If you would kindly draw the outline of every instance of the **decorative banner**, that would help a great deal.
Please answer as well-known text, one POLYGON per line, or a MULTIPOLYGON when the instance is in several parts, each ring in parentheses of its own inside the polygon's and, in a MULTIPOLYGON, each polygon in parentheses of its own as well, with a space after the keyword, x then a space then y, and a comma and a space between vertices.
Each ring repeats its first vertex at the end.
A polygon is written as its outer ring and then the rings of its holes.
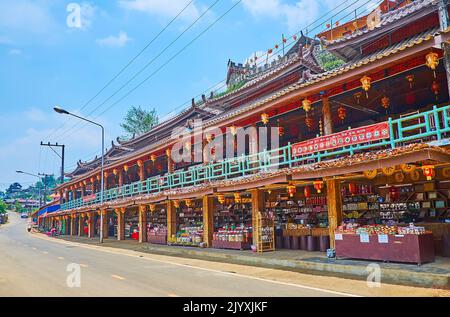
POLYGON ((372 125, 354 129, 342 131, 342 132, 320 137, 302 142, 293 145, 293 156, 299 156, 311 154, 316 152, 323 151, 354 145, 386 139, 390 137, 389 122, 383 122, 381 123, 372 125))
POLYGON ((82 200, 84 202, 82 203, 87 203, 92 201, 96 199, 97 197, 97 195, 95 194, 91 194, 93 195, 84 196, 82 200))

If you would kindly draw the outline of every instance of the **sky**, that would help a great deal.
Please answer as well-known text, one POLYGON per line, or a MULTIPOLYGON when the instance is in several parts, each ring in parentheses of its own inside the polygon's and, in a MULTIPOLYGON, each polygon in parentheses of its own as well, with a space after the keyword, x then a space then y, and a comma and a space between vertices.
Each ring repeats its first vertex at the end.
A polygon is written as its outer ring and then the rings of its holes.
POLYGON ((191 0, 109 0, 87 1, 39 0, 0 0, 0 190, 7 188, 11 183, 17 181, 26 187, 36 181, 33 177, 15 174, 16 170, 59 175, 60 159, 51 149, 39 146, 41 141, 66 144, 66 172, 74 170, 77 160, 89 161, 101 151, 100 130, 96 127, 82 124, 76 119, 56 114, 51 108, 57 105, 97 121, 105 126, 107 147, 111 147, 111 141, 124 134, 119 125, 130 106, 140 106, 146 109, 156 108, 159 118, 165 118, 183 109, 194 96, 225 79, 228 59, 242 63, 257 52, 261 54, 281 41, 282 33, 287 37, 312 24, 313 34, 323 31, 333 14, 337 14, 333 21, 349 19, 348 15, 365 11, 374 3, 366 0, 292 0, 194 0, 154 42, 148 44, 191 0), (105 89, 99 94, 100 90, 147 45, 149 45, 138 58, 105 89), (184 50, 182 49, 208 27, 207 31, 184 50), (211 27, 210 26, 235 4, 233 9, 211 27), (130 91, 147 77, 150 77, 136 90, 130 91), (120 90, 127 81, 131 82, 120 90), (172 42, 169 48, 163 51, 172 42))

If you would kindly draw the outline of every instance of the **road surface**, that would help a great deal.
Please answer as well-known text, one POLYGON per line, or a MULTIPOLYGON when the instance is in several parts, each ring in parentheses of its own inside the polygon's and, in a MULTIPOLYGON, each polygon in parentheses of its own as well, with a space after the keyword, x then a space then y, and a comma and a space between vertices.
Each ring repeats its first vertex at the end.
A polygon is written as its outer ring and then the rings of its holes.
POLYGON ((38 234, 31 234, 26 231, 27 221, 19 218, 16 214, 11 213, 10 224, 0 227, 0 296, 134 296, 183 297, 212 296, 231 297, 252 296, 259 297, 284 296, 288 297, 374 295, 436 295, 436 290, 409 288, 402 286, 390 286, 383 289, 369 290, 365 282, 326 277, 312 276, 298 273, 197 260, 193 260, 138 253, 133 251, 119 250, 106 250, 102 247, 95 248, 52 238, 45 238, 38 234))

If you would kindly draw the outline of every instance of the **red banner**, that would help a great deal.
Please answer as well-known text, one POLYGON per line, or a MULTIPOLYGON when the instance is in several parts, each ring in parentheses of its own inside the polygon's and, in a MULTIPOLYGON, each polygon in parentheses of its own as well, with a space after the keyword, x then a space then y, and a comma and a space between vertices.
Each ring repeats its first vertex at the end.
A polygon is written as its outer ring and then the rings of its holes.
POLYGON ((302 142, 293 145, 293 156, 301 156, 323 151, 359 144, 390 138, 389 122, 383 122, 376 124, 344 131, 337 133, 320 137, 302 142))
POLYGON ((91 194, 93 195, 84 196, 83 199, 83 203, 87 203, 92 201, 96 199, 97 197, 97 195, 95 194, 91 194))

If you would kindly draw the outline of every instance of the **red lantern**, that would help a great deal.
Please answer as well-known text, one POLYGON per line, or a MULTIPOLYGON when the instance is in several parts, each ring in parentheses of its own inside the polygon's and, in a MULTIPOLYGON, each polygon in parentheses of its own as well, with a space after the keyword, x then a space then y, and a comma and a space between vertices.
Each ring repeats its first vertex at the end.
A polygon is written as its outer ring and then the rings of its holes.
POLYGON ((279 47, 279 45, 275 45, 275 49, 278 49, 279 47))
POLYGON ((305 123, 309 130, 310 129, 314 126, 314 119, 310 117, 306 117, 305 119, 305 123))
POLYGON ((436 97, 436 101, 438 98, 438 97, 440 90, 440 85, 435 81, 433 81, 432 85, 431 89, 432 87, 432 90, 436 97))
POLYGON ((358 191, 357 186, 355 183, 349 183, 349 191, 352 195, 356 195, 358 191))
POLYGON ((271 50, 270 48, 268 51, 268 54, 272 54, 273 52, 272 48, 271 50))
POLYGON ((338 110, 338 117, 343 121, 345 120, 346 116, 346 109, 343 107, 339 107, 338 110))
POLYGON ((318 181, 314 181, 313 183, 314 187, 316 190, 319 195, 322 191, 323 186, 324 182, 319 180, 318 181))
POLYGON ((395 201, 399 199, 400 195, 399 191, 397 187, 391 187, 389 190, 389 194, 392 201, 395 201))
POLYGON ((297 40, 297 36, 295 34, 293 37, 294 42, 295 41, 297 40))
POLYGON ((287 193, 288 191, 289 197, 291 197, 292 198, 296 192, 296 186, 292 185, 289 185, 287 188, 287 193))
POLYGON ((428 181, 432 180, 435 176, 435 170, 434 166, 430 165, 426 165, 428 166, 422 166, 422 170, 424 175, 428 181))
POLYGON ((311 190, 309 186, 305 186, 307 187, 304 187, 304 194, 305 198, 310 198, 311 196, 311 190))

